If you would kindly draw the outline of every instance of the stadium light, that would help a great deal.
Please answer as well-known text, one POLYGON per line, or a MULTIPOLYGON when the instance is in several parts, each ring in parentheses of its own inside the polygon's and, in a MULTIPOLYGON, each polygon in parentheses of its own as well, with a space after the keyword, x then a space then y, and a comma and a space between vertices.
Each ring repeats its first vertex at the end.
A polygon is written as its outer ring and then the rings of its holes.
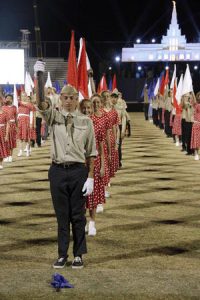
POLYGON ((120 62, 120 57, 118 56, 116 56, 115 59, 116 62, 120 62))

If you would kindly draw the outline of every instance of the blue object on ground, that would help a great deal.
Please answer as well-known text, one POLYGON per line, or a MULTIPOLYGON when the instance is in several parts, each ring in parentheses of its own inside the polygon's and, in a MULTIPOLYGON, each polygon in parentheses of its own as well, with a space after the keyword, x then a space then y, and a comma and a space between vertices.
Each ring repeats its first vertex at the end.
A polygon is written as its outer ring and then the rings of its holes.
POLYGON ((74 286, 69 283, 68 280, 65 279, 64 276, 61 275, 57 273, 55 273, 52 277, 53 281, 51 283, 52 287, 56 288, 54 289, 69 288, 74 288, 74 286))

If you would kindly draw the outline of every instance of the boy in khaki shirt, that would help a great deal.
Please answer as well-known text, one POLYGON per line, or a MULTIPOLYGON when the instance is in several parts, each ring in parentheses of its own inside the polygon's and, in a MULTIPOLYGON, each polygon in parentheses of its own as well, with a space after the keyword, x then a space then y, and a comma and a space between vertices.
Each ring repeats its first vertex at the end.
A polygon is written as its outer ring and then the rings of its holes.
MULTIPOLYGON (((51 152, 52 164, 49 170, 50 189, 54 208, 58 225, 58 258, 52 267, 57 268, 63 268, 67 261, 70 238, 70 224, 72 225, 73 241, 73 251, 74 259, 72 263, 72 268, 77 269, 83 268, 82 254, 87 253, 85 234, 85 227, 86 223, 85 212, 85 196, 89 195, 93 192, 94 178, 93 180, 94 159, 96 156, 96 146, 93 126, 91 121, 88 117, 81 114, 76 110, 78 103, 78 93, 75 88, 70 85, 67 85, 62 88, 60 99, 62 104, 60 111, 52 107, 51 101, 42 99, 39 99, 39 91, 37 91, 37 104, 40 112, 51 129, 51 135, 52 141, 51 152)), ((35 73, 41 72, 44 73, 44 63, 38 60, 34 67, 35 73)))

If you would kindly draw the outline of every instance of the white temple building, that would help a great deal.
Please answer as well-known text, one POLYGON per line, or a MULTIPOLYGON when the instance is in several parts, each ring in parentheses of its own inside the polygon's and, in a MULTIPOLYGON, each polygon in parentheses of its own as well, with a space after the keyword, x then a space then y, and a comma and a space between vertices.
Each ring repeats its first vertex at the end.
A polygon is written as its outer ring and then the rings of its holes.
POLYGON ((200 61, 200 43, 187 43, 185 35, 181 35, 181 30, 178 23, 177 17, 176 4, 173 0, 173 9, 171 23, 167 31, 167 35, 162 37, 161 44, 134 44, 134 48, 122 48, 122 62, 141 62, 170 61, 200 61))

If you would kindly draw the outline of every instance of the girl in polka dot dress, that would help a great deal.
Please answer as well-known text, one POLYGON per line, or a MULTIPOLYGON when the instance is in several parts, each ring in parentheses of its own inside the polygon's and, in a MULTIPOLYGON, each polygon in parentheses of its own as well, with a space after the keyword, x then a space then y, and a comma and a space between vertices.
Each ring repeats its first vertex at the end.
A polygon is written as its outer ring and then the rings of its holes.
MULTIPOLYGON (((109 194, 107 190, 110 180, 110 173, 109 164, 111 160, 111 156, 110 137, 110 131, 112 130, 112 126, 106 112, 103 109, 102 111, 101 96, 98 94, 94 94, 91 98, 93 105, 94 109, 93 120, 100 126, 103 136, 104 159, 104 175, 103 179, 105 188, 105 197, 109 197, 109 194)), ((97 208, 97 212, 103 212, 103 203, 99 203, 97 208)))
POLYGON ((13 102, 13 96, 9 94, 5 96, 5 104, 2 109, 3 109, 3 111, 7 113, 9 120, 9 129, 8 142, 8 146, 10 154, 6 159, 3 160, 6 162, 12 162, 13 149, 16 148, 16 139, 17 121, 17 110, 16 106, 12 104, 13 102))
POLYGON ((21 101, 19 102, 18 113, 18 132, 17 137, 20 141, 19 142, 19 151, 18 156, 22 156, 23 151, 22 153, 23 142, 26 142, 28 147, 27 148, 26 156, 30 156, 30 112, 34 110, 33 104, 31 104, 25 92, 24 91, 21 95, 21 101))
POLYGON ((118 144, 119 133, 118 135, 119 126, 118 126, 120 123, 117 111, 114 109, 114 105, 111 102, 110 98, 110 94, 108 91, 104 91, 103 93, 102 91, 102 98, 103 110, 106 112, 111 124, 110 137, 111 152, 110 167, 110 178, 114 177, 119 167, 118 144))
POLYGON ((88 235, 93 236, 97 235, 96 234, 95 219, 96 210, 98 203, 100 203, 105 202, 104 193, 105 195, 103 178, 104 174, 104 160, 103 141, 103 137, 101 129, 98 122, 96 122, 93 113, 93 109, 92 102, 88 99, 83 99, 81 103, 80 104, 80 109, 83 114, 90 116, 93 122, 94 129, 96 142, 97 156, 95 159, 94 164, 94 189, 93 193, 89 196, 87 198, 86 202, 86 206, 89 210, 90 218, 88 229, 88 235))
POLYGON ((3 159, 9 156, 8 142, 9 134, 9 117, 7 113, 3 111, 2 106, 3 108, 3 100, 0 96, 0 170, 4 168, 3 167, 2 162, 3 164, 3 159))
POLYGON ((199 160, 200 159, 199 157, 200 139, 200 92, 198 92, 196 96, 196 103, 194 105, 195 110, 194 115, 194 122, 192 128, 191 145, 191 149, 193 149, 195 150, 195 154, 194 158, 195 160, 199 160))

